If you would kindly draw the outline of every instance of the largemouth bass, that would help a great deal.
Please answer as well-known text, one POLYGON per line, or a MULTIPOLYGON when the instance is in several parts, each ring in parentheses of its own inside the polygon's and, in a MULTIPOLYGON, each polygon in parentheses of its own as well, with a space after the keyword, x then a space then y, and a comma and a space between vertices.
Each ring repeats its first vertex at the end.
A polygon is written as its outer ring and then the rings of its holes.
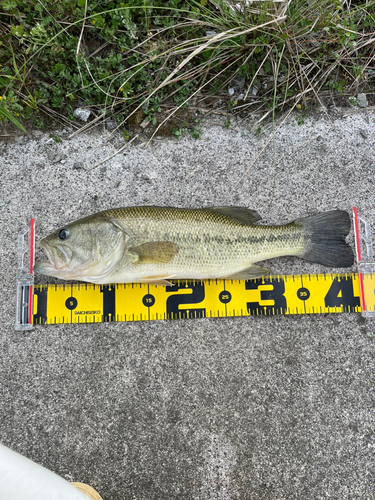
POLYGON ((218 207, 198 209, 186 209, 146 206, 110 209, 87 217, 64 226, 42 240, 41 244, 50 261, 36 264, 35 272, 64 279, 73 279, 100 284, 131 282, 158 284, 169 284, 170 279, 205 279, 214 278, 237 279, 254 279, 268 274, 269 270, 253 263, 285 255, 301 257, 306 260, 333 267, 350 267, 353 263, 353 251, 345 241, 351 226, 348 213, 340 210, 321 213, 279 226, 267 226, 259 225, 260 216, 253 210, 236 207, 218 207))

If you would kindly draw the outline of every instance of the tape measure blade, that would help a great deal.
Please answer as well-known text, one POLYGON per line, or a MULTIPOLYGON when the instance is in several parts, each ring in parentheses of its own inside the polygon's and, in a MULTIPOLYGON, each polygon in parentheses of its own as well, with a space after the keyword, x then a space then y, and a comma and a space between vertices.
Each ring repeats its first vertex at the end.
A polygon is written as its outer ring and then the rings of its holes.
MULTIPOLYGON (((233 280, 211 280, 206 282, 181 280, 173 286, 159 286, 135 283, 110 285, 76 284, 38 285, 34 286, 34 324, 81 323, 127 321, 150 321, 170 319, 188 319, 229 317, 254 315, 261 316, 353 312, 360 312, 360 283, 358 274, 309 274, 307 275, 292 275, 270 276, 254 280, 243 281, 233 280)), ((364 281, 370 312, 375 312, 375 289, 373 275, 367 275, 364 281)))

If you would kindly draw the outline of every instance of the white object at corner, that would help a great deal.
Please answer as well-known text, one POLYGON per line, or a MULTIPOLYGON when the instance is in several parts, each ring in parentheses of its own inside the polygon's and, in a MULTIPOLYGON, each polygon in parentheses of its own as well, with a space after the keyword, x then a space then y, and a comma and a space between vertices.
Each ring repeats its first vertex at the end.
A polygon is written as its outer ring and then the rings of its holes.
POLYGON ((88 500, 89 498, 86 494, 76 488, 67 481, 49 470, 41 466, 21 455, 0 444, 0 500, 88 500))

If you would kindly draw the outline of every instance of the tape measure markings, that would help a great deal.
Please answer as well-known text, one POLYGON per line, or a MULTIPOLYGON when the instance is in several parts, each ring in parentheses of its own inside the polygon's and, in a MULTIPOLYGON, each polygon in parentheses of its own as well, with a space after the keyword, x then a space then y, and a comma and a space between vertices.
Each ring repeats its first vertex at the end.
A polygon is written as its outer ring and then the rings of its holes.
MULTIPOLYGON (((256 280, 242 281, 226 280, 190 281, 179 281, 173 286, 166 287, 143 284, 127 284, 105 285, 84 284, 34 285, 34 324, 80 323, 126 321, 151 321, 163 319, 178 319, 212 317, 228 317, 258 315, 270 316, 279 315, 352 312, 361 312, 360 301, 360 286, 358 274, 316 274, 296 276, 290 275, 265 277, 256 280)), ((366 287, 367 307, 375 311, 375 285, 373 275, 366 275, 364 281, 366 287)))

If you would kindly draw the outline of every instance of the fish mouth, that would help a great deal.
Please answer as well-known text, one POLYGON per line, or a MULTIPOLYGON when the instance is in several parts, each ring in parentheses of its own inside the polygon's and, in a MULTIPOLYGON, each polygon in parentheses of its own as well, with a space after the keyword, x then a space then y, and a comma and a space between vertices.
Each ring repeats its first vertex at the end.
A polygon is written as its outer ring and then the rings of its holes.
POLYGON ((51 264, 51 263, 46 261, 44 262, 40 262, 35 264, 34 269, 33 269, 36 274, 40 274, 50 276, 59 276, 59 270, 54 268, 51 264))
POLYGON ((35 264, 34 270, 36 273, 43 274, 54 275, 69 268, 69 264, 72 257, 71 252, 68 248, 57 245, 51 246, 46 240, 42 240, 40 244, 43 249, 47 255, 48 261, 43 262, 35 264))

